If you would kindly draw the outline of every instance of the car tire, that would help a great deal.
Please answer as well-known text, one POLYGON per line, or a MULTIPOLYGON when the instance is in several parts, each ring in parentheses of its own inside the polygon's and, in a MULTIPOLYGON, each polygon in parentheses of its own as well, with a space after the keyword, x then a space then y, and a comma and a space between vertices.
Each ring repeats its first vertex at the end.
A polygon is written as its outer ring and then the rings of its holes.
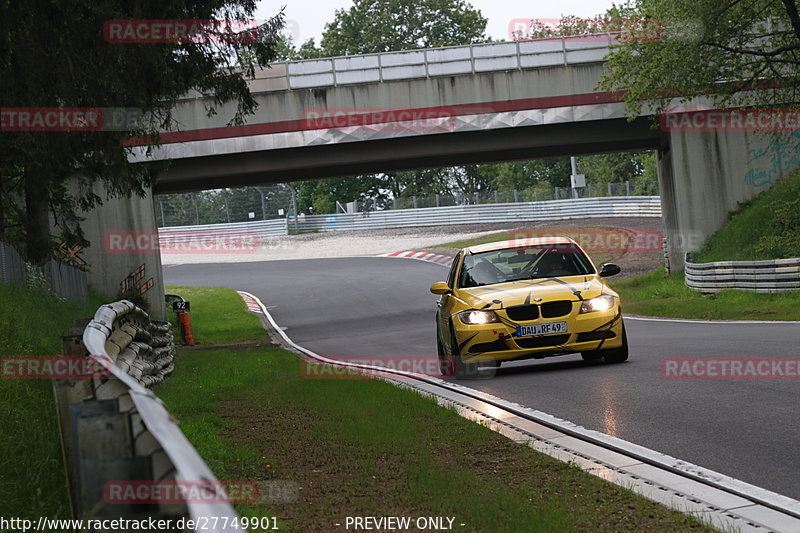
POLYGON ((453 364, 452 367, 452 373, 455 379, 477 379, 485 377, 479 373, 480 371, 478 363, 465 363, 459 353, 458 348, 454 341, 456 337, 455 336, 454 331, 451 324, 451 333, 450 356, 453 364))
POLYGON ((454 371, 454 367, 452 359, 446 352, 442 343, 439 327, 437 323, 436 334, 437 352, 439 364, 439 373, 442 378, 449 379, 453 378, 455 374, 454 371))
POLYGON ((622 331, 622 346, 618 348, 602 351, 602 356, 605 362, 613 364, 617 363, 621 363, 627 360, 629 354, 628 345, 625 327, 623 322, 622 331))
POLYGON ((603 358, 603 355, 601 351, 596 350, 592 351, 581 352, 581 356, 583 361, 590 362, 597 361, 603 358))
POLYGON ((602 359, 607 363, 611 363, 612 364, 624 362, 628 359, 628 346, 625 328, 623 322, 622 331, 622 344, 619 348, 581 352, 581 356, 584 361, 589 362, 597 361, 602 359))

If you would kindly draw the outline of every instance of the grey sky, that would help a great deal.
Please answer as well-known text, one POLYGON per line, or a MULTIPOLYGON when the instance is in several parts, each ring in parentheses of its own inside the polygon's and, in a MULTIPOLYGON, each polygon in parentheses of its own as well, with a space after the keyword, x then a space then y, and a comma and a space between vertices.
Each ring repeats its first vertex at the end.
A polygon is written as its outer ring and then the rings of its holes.
MULTIPOLYGON (((563 0, 549 1, 535 0, 531 1, 513 0, 471 0, 471 4, 482 12, 483 16, 488 17, 487 32, 494 39, 507 39, 509 32, 509 22, 515 19, 528 20, 534 18, 542 19, 558 18, 562 15, 574 15, 584 17, 590 17, 602 13, 612 5, 612 0, 563 0)), ((264 19, 274 15, 282 6, 286 5, 287 29, 298 45, 313 36, 318 44, 325 24, 333 19, 336 10, 352 6, 353 0, 286 0, 282 1, 260 0, 255 18, 264 19)))

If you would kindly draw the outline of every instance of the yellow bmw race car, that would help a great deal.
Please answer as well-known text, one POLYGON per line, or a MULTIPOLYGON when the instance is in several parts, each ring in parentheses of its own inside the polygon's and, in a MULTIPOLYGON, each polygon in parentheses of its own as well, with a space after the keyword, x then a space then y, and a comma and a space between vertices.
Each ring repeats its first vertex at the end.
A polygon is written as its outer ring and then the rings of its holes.
POLYGON ((580 352, 584 360, 604 359, 608 363, 622 362, 628 359, 628 347, 618 294, 611 290, 603 278, 620 273, 620 267, 611 263, 602 264, 599 272, 578 244, 566 236, 498 242, 463 248, 455 257, 446 281, 435 283, 430 290, 440 296, 436 320, 438 352, 443 375, 461 378, 479 377, 478 365, 498 367, 504 361, 569 354, 580 352))

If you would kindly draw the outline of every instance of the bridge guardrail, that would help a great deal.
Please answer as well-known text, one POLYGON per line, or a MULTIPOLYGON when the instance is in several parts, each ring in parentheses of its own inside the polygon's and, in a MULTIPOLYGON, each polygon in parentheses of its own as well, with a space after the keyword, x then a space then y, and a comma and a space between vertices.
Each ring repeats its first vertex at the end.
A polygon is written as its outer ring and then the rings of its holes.
MULTIPOLYGON (((257 71, 255 79, 247 81, 251 91, 255 93, 328 86, 334 86, 475 73, 601 62, 618 41, 611 34, 590 35, 585 39, 570 37, 551 38, 538 40, 474 44, 470 45, 314 59, 276 63, 269 68, 257 71)), ((202 97, 198 91, 190 91, 185 98, 189 99, 202 97)))
MULTIPOLYGON (((72 347, 76 351, 88 351, 90 357, 109 372, 108 376, 82 380, 55 380, 54 387, 74 513, 78 518, 86 515, 117 518, 127 510, 132 516, 141 518, 131 506, 115 505, 113 510, 103 503, 103 486, 110 480, 153 480, 161 482, 183 482, 195 484, 211 493, 218 493, 219 482, 181 431, 161 400, 148 387, 168 373, 171 362, 165 363, 170 354, 169 323, 155 323, 149 328, 142 327, 150 318, 131 302, 125 300, 100 307, 82 333, 82 345, 72 347), (131 351, 138 357, 131 358, 131 351), (134 345, 139 348, 128 351, 134 345)), ((189 518, 195 521, 197 531, 242 531, 232 526, 238 516, 230 504, 217 500, 180 503, 172 501, 157 503, 159 517, 189 518)))
POLYGON ((767 293, 780 292, 790 290, 800 290, 800 258, 795 258, 761 261, 727 261, 703 263, 691 263, 691 254, 687 253, 685 263, 685 283, 689 288, 706 293, 718 292, 725 289, 736 289, 754 292, 767 293))

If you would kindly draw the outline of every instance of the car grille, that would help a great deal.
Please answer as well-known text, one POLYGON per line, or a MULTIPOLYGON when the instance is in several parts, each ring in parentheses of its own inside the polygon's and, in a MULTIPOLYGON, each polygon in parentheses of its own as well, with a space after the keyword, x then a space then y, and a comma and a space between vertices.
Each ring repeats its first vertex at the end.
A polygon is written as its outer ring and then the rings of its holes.
POLYGON ((572 310, 572 302, 568 300, 563 300, 559 301, 549 302, 541 304, 541 316, 544 318, 550 318, 568 315, 572 310))
POLYGON ((509 307, 505 309, 508 317, 512 320, 517 321, 523 321, 536 320, 539 316, 539 310, 537 305, 523 305, 519 306, 509 307))
POLYGON ((520 338, 514 338, 514 340, 519 347, 524 349, 545 347, 558 345, 566 343, 569 338, 569 334, 563 334, 561 335, 552 335, 540 337, 520 338))

